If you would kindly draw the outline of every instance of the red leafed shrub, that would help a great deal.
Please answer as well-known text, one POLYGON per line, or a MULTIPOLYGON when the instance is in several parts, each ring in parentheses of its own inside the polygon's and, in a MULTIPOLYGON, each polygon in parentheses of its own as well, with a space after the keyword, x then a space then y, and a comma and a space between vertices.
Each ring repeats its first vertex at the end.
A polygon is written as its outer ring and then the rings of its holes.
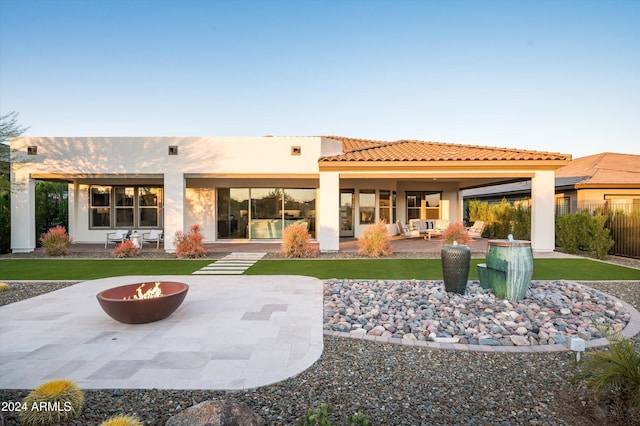
POLYGON ((305 225, 301 224, 293 224, 285 228, 282 234, 282 238, 281 247, 283 255, 288 258, 305 258, 316 257, 318 252, 317 248, 311 244, 310 239, 311 237, 305 225))
POLYGON ((175 234, 175 238, 173 243, 176 249, 176 254, 178 258, 196 258, 205 257, 206 253, 206 249, 202 241, 203 237, 200 225, 194 223, 186 234, 181 231, 177 231, 175 234))
POLYGON ((69 249, 72 239, 68 235, 65 228, 59 225, 57 227, 51 228, 44 234, 40 238, 41 245, 44 249, 46 254, 50 256, 57 256, 69 254, 69 249))
POLYGON ((117 258, 125 258, 137 256, 139 253, 139 248, 134 245, 133 241, 129 240, 125 240, 125 241, 117 245, 117 246, 112 255, 117 258))
POLYGON ((387 232, 386 223, 384 220, 378 220, 376 223, 367 227, 359 239, 359 254, 369 257, 382 257, 391 255, 393 251, 389 236, 387 232))
POLYGON ((455 240, 459 244, 467 245, 470 241, 470 238, 466 229, 462 223, 459 222, 455 223, 451 223, 446 229, 443 233, 443 240, 444 244, 453 244, 455 240))

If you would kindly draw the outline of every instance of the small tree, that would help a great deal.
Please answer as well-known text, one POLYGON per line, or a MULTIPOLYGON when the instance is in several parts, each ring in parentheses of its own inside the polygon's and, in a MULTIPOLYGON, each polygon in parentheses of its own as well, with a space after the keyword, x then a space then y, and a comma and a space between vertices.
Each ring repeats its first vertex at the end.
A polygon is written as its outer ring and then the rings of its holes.
POLYGON ((64 226, 68 226, 68 201, 66 196, 67 192, 67 184, 63 183, 43 181, 38 181, 35 186, 35 202, 36 230, 39 232, 44 232, 52 227, 59 225, 64 226))
POLYGON ((11 218, 10 195, 11 191, 10 176, 9 150, 7 145, 12 138, 21 136, 29 127, 20 126, 17 119, 18 113, 14 111, 0 116, 0 215, 0 253, 7 253, 10 249, 10 230, 11 218))

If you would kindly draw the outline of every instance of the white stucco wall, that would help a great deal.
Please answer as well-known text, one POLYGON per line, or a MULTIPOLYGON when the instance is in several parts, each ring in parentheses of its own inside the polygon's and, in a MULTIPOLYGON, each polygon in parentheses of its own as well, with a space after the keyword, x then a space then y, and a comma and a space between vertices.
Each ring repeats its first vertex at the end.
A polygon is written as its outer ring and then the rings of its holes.
POLYGON ((276 182, 287 176, 292 179, 318 176, 318 157, 334 154, 340 143, 336 141, 314 137, 186 137, 42 138, 17 138, 11 143, 12 175, 15 181, 12 197, 12 247, 14 251, 32 251, 36 240, 35 229, 33 177, 49 178, 58 177, 74 181, 77 186, 72 191, 69 232, 77 242, 104 242, 107 230, 90 230, 88 224, 88 184, 147 184, 151 182, 164 186, 164 212, 165 248, 172 249, 172 237, 177 230, 185 230, 197 220, 203 219, 206 240, 213 241, 215 233, 214 217, 204 218, 215 206, 214 202, 205 213, 194 206, 193 191, 187 193, 185 181, 189 178, 241 178, 262 177, 276 182), (27 146, 37 146, 37 155, 27 155, 27 146), (169 146, 178 146, 178 155, 168 155, 169 146), (293 146, 300 148, 300 155, 292 155, 293 146))

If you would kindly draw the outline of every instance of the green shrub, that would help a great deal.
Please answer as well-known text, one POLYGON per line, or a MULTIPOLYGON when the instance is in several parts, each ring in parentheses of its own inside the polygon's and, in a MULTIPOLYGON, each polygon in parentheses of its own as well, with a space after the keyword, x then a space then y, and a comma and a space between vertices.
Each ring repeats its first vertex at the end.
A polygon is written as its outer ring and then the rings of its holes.
POLYGON ((10 252, 11 223, 10 194, 8 181, 6 181, 0 176, 0 254, 10 252))
POLYGON ((301 224, 293 224, 285 228, 282 234, 281 250, 284 256, 288 258, 305 258, 316 257, 318 252, 317 248, 310 241, 311 237, 305 225, 301 224))
POLYGON ((597 259, 605 259, 608 251, 610 250, 614 243, 609 230, 605 228, 606 218, 601 214, 592 215, 587 211, 577 213, 561 216, 556 218, 556 245, 562 248, 563 251, 570 254, 576 254, 581 249, 587 250, 593 254, 597 259))
POLYGON ((577 363, 578 371, 570 380, 571 385, 582 385, 592 392, 595 398, 599 399, 605 396, 612 397, 614 402, 621 402, 623 406, 629 409, 629 416, 637 418, 640 413, 640 353, 635 349, 633 341, 625 338, 618 334, 603 331, 603 333, 610 341, 610 350, 587 352, 581 361, 577 363))
POLYGON ((41 244, 44 249, 46 254, 50 256, 56 256, 67 255, 69 252, 69 248, 72 240, 68 235, 65 228, 59 225, 50 229, 40 237, 41 244))
POLYGON ((531 240, 531 209, 528 207, 521 204, 517 204, 514 208, 513 232, 512 233, 515 239, 522 240, 531 240))
POLYGON ((391 255, 393 251, 389 236, 387 232, 386 223, 384 220, 378 220, 375 224, 368 226, 363 232, 358 242, 359 248, 359 254, 369 257, 382 257, 391 255))
POLYGON ((372 424, 368 419, 363 413, 357 412, 347 418, 347 425, 364 426, 372 426, 372 424))
POLYGON ((134 257, 139 254, 139 248, 134 245, 133 241, 129 240, 125 240, 125 241, 117 245, 112 255, 117 258, 125 258, 134 257))
POLYGON ((143 426, 143 423, 137 418, 133 416, 127 415, 121 415, 112 417, 106 421, 102 422, 99 426, 143 426))
POLYGON ((45 383, 36 388, 25 397, 22 402, 24 409, 19 412, 19 419, 21 424, 29 426, 51 425, 77 418, 82 408, 84 397, 83 393, 72 380, 54 380, 45 383))
POLYGON ((468 203, 469 218, 472 223, 479 220, 485 221, 485 229, 482 236, 492 238, 507 238, 508 234, 513 234, 514 238, 519 239, 530 240, 531 236, 531 211, 529 207, 521 204, 513 205, 504 198, 500 203, 489 204, 489 203, 477 200, 470 200, 468 203))
POLYGON ((330 414, 332 409, 330 405, 325 403, 322 403, 320 408, 313 409, 309 408, 307 416, 298 424, 301 426, 329 426, 332 424, 328 419, 329 414, 330 414))
POLYGON ((40 234, 57 225, 68 226, 68 196, 67 198, 68 186, 66 183, 43 181, 37 181, 35 185, 35 220, 37 233, 40 234))
POLYGON ((206 256, 206 249, 202 241, 203 237, 200 225, 194 223, 186 234, 181 231, 177 231, 175 234, 174 245, 176 249, 176 254, 178 258, 200 258, 206 256))
POLYGON ((592 217, 588 227, 588 237, 586 243, 587 249, 598 259, 606 259, 607 254, 608 252, 614 244, 614 240, 611 238, 609 229, 605 228, 606 218, 602 215, 596 215, 592 217))

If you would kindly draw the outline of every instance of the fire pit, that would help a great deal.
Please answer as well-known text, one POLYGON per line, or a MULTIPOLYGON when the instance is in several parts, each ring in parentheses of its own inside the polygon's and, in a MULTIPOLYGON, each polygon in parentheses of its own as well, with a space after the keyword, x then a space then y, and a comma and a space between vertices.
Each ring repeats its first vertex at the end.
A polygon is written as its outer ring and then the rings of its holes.
POLYGON ((178 282, 159 281, 154 283, 138 283, 111 288, 101 292, 96 296, 101 307, 109 316, 118 321, 127 324, 138 324, 156 321, 164 319, 171 315, 181 304, 186 296, 189 287, 187 284, 178 282))

